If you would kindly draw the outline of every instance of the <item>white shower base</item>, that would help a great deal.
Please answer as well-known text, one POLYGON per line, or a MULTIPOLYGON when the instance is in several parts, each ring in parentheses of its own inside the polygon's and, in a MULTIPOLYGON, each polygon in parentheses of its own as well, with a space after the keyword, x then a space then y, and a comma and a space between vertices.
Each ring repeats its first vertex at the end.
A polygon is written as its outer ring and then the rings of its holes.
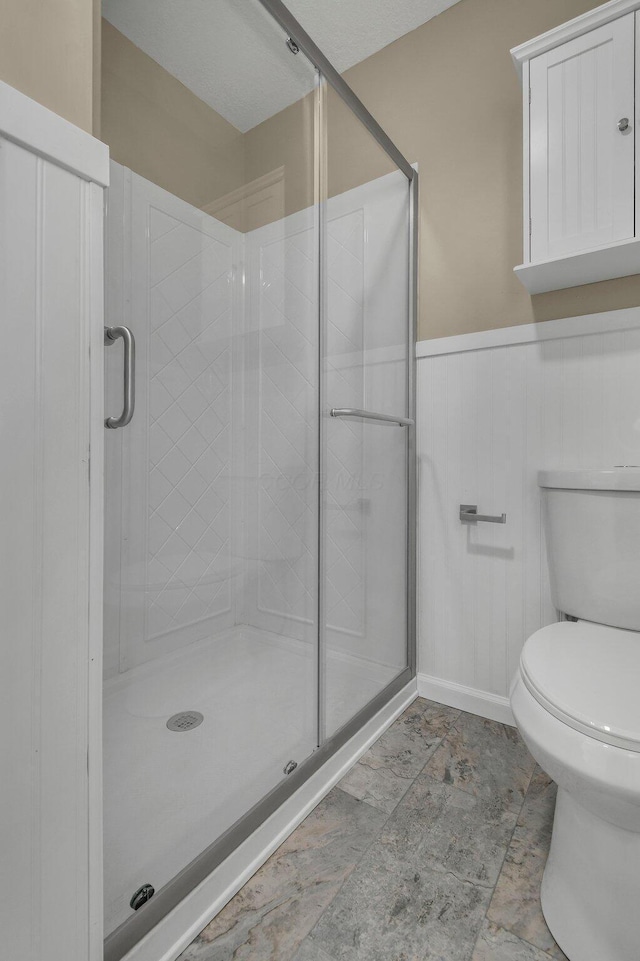
MULTIPOLYGON (((109 933, 132 914, 128 900, 144 882, 159 889, 285 777, 282 770, 289 760, 302 761, 316 748, 316 646, 243 625, 107 680, 104 691, 105 934, 109 933), (201 725, 187 732, 169 732, 165 723, 172 714, 195 709, 205 716, 201 725)), ((326 661, 327 732, 335 731, 397 675, 398 670, 329 651, 326 661)))

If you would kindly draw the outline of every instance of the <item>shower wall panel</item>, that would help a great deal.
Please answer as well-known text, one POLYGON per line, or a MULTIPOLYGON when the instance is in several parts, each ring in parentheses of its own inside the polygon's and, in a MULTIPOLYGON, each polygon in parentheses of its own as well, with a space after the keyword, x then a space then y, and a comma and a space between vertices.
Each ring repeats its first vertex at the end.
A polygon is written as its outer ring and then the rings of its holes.
MULTIPOLYGON (((253 345, 255 364, 262 372, 262 391, 249 399, 247 417, 247 449, 252 452, 256 490, 248 499, 247 519, 249 554, 262 562, 249 567, 244 598, 246 622, 263 629, 274 630, 311 643, 315 639, 317 615, 315 595, 317 520, 306 508, 309 488, 317 491, 317 456, 318 330, 316 305, 319 286, 315 248, 317 230, 312 210, 305 210, 245 235, 248 285, 247 326, 256 328, 246 342, 253 345)), ((363 244, 365 187, 360 194, 338 204, 330 199, 327 206, 327 296, 330 304, 325 349, 334 360, 329 360, 330 395, 340 395, 345 405, 360 406, 363 392, 363 244)), ((332 631, 363 635, 362 507, 357 494, 362 481, 362 452, 356 427, 342 446, 328 450, 324 477, 331 491, 328 530, 326 604, 332 631)))
MULTIPOLYGON (((329 643, 335 649, 353 652, 354 642, 361 647, 365 632, 365 530, 367 521, 366 484, 361 425, 358 421, 344 421, 344 431, 327 435, 324 487, 326 497, 325 510, 325 620, 329 643)), ((365 229, 368 186, 328 200, 327 208, 326 251, 326 293, 324 370, 326 399, 330 407, 364 407, 364 369, 365 229)))
MULTIPOLYGON (((233 543, 232 473, 234 469, 233 366, 233 332, 242 308, 234 288, 234 272, 242 253, 242 235, 144 179, 113 162, 109 204, 107 324, 126 323, 135 333, 137 349, 136 413, 126 432, 107 432, 108 462, 112 475, 107 484, 107 557, 106 672, 124 670, 234 624, 234 584, 240 569, 233 543)), ((117 410, 121 360, 115 347, 108 353, 109 409, 117 410)))
MULTIPOLYGON (((324 734, 329 737, 400 672, 406 663, 406 522, 407 430, 376 420, 326 417, 324 424, 323 540, 325 569, 324 640, 324 734)), ((331 198, 327 203, 324 380, 325 408, 350 408, 403 416, 407 413, 408 221, 408 191, 405 177, 393 173, 331 198)))
POLYGON ((245 234, 247 297, 245 317, 245 427, 246 473, 244 523, 246 571, 242 601, 242 617, 245 623, 292 638, 316 643, 318 552, 317 489, 318 435, 318 298, 317 235, 314 210, 307 210, 245 234))
MULTIPOLYGON (((317 496, 319 363, 317 229, 315 210, 304 210, 245 234, 236 231, 113 162, 108 222, 107 323, 129 323, 137 337, 137 410, 128 431, 107 432, 108 456, 105 673, 109 676, 235 625, 246 625, 305 644, 314 644, 317 631, 317 496)), ((407 182, 401 174, 392 174, 329 199, 326 210, 323 370, 326 407, 372 407, 398 413, 406 404, 406 348, 385 340, 389 316, 408 287, 404 208, 407 182)), ((344 420, 339 430, 327 432, 323 484, 325 495, 325 629, 329 655, 363 664, 377 681, 400 665, 390 664, 383 632, 368 627, 367 585, 384 582, 385 532, 405 523, 403 503, 387 502, 381 517, 376 486, 389 468, 385 448, 367 443, 361 422, 344 420)), ((122 372, 116 348, 107 355, 108 407, 117 410, 122 372)), ((397 622, 397 612, 387 607, 376 612, 376 621, 397 622)))
MULTIPOLYGON (((248 387, 246 403, 246 447, 253 464, 254 489, 247 488, 244 514, 247 573, 241 603, 245 623, 309 642, 315 640, 315 518, 304 509, 309 485, 317 485, 316 411, 318 334, 315 302, 319 281, 314 250, 313 212, 307 209, 245 235, 247 291, 246 318, 247 369, 261 370, 261 389, 248 387)), ((406 403, 406 346, 389 341, 389 313, 407 298, 406 180, 402 174, 391 174, 329 199, 326 206, 324 340, 323 344, 324 418, 331 406, 365 408, 373 403, 392 413, 404 410, 406 403)), ((389 525, 405 526, 404 503, 387 503, 385 518, 372 516, 372 489, 387 468, 376 460, 386 454, 365 443, 361 422, 344 420, 340 431, 327 433, 323 481, 325 496, 325 628, 330 655, 364 663, 379 681, 381 672, 392 677, 400 665, 389 663, 387 644, 375 641, 367 630, 366 584, 384 579, 384 544, 389 525)), ((398 611, 387 609, 379 613, 393 625, 398 611)))

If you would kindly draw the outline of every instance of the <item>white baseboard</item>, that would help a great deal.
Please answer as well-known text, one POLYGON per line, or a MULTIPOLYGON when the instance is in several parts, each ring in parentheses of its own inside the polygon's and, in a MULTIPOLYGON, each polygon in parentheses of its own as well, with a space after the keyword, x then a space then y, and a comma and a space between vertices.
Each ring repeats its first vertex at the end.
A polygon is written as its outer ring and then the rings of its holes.
POLYGON ((352 738, 316 772, 262 825, 127 954, 122 961, 175 961, 196 936, 239 890, 374 742, 418 695, 416 681, 412 680, 352 738))
POLYGON ((508 698, 425 674, 420 673, 416 676, 419 696, 493 720, 513 726, 515 723, 508 698))

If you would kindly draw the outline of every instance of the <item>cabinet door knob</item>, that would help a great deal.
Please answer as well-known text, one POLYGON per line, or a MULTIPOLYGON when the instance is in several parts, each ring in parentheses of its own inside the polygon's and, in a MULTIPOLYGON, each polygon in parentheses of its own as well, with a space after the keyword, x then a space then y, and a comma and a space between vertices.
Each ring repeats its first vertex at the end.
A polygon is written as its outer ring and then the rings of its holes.
POLYGON ((629 123, 629 118, 624 117, 619 120, 617 125, 620 132, 626 132, 629 128, 630 124, 629 123))

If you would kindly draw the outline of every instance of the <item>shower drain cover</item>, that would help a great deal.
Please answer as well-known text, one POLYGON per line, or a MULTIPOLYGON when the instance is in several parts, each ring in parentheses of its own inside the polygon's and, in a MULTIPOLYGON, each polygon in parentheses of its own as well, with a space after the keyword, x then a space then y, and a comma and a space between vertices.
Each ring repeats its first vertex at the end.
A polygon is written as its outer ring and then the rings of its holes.
POLYGON ((203 723, 204 717, 200 712, 194 711, 186 711, 175 714, 167 720, 166 726, 170 731, 180 732, 189 731, 203 723))

